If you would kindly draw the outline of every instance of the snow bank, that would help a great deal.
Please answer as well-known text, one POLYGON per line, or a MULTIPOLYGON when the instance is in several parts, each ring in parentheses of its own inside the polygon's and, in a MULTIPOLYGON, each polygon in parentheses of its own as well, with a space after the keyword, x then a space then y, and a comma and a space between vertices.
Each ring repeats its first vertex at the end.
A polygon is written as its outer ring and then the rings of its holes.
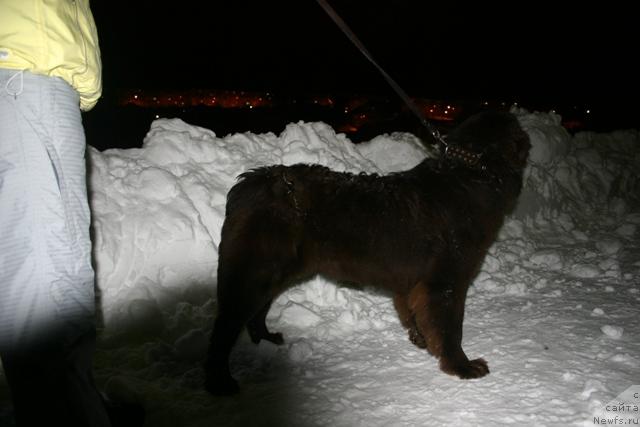
MULTIPOLYGON (((233 134, 220 139, 212 131, 187 124, 178 119, 161 119, 154 121, 141 149, 98 151, 90 148, 90 195, 93 212, 94 242, 97 279, 104 322, 107 330, 139 335, 149 334, 149 324, 157 325, 163 311, 170 310, 180 301, 196 303, 211 296, 214 289, 217 265, 217 250, 224 213, 227 192, 239 174, 251 168, 272 164, 319 163, 340 171, 382 173, 414 166, 427 154, 416 137, 406 134, 396 134, 389 137, 379 137, 368 143, 357 146, 322 122, 289 124, 279 137, 273 134, 233 134)), ((156 332, 160 332, 164 326, 155 326, 156 332)))
POLYGON ((523 110, 513 110, 519 115, 522 126, 530 136, 532 144, 529 162, 525 177, 525 190, 521 196, 516 216, 534 216, 539 213, 544 218, 565 221, 564 227, 572 227, 572 221, 589 219, 598 214, 607 213, 619 219, 630 213, 640 205, 640 176, 637 172, 640 167, 640 133, 636 130, 617 131, 609 134, 599 134, 591 132, 582 132, 573 137, 560 125, 561 119, 557 114, 529 113, 523 110))
MULTIPOLYGON (((106 332, 141 336, 168 332, 177 337, 189 332, 194 322, 178 322, 171 318, 179 303, 201 304, 211 298, 215 289, 217 254, 227 192, 239 174, 254 167, 271 164, 319 163, 340 171, 385 173, 411 168, 430 154, 413 135, 400 133, 380 136, 367 143, 356 145, 324 123, 297 123, 288 125, 280 135, 247 133, 217 137, 213 131, 189 125, 178 119, 161 119, 154 121, 141 149, 98 151, 90 148, 90 194, 92 209, 97 280, 106 332)), ((537 252, 525 238, 525 229, 550 222, 563 231, 573 231, 575 238, 581 238, 580 224, 589 213, 607 211, 618 219, 629 217, 618 232, 622 239, 632 237, 640 220, 630 212, 640 196, 638 144, 638 131, 624 131, 601 135, 585 133, 572 137, 561 127, 558 115, 514 110, 532 141, 531 160, 526 172, 525 187, 514 219, 506 224, 500 238, 513 241, 506 249, 494 249, 476 282, 478 290, 520 295, 527 292, 523 282, 510 282, 502 272, 505 265, 527 253, 534 253, 528 264, 553 270, 572 267, 577 277, 592 277, 603 272, 596 267, 567 266, 559 253, 549 250, 537 252)), ((346 304, 346 300, 368 299, 362 303, 366 307, 371 297, 358 294, 351 290, 322 290, 323 279, 304 291, 296 289, 277 301, 271 316, 287 323, 320 327, 323 321, 318 305, 346 304)), ((380 326, 353 308, 340 323, 353 330, 380 326)), ((615 254, 621 245, 619 239, 601 243, 603 253, 615 254)), ((328 330, 320 333, 342 333, 328 330)))

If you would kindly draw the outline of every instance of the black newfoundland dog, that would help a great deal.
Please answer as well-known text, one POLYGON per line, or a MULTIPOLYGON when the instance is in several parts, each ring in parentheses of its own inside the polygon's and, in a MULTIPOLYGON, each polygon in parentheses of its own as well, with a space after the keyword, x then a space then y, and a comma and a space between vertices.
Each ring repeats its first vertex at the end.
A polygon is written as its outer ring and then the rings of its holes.
POLYGON ((273 166, 261 168, 242 174, 239 181, 229 192, 220 246, 217 289, 218 310, 205 367, 205 388, 212 394, 231 394, 239 389, 229 370, 229 353, 245 325, 254 343, 264 339, 282 345, 282 335, 268 331, 264 321, 273 299, 286 289, 318 274, 337 282, 377 287, 393 294, 395 307, 412 343, 437 357, 444 372, 465 379, 482 377, 490 371, 484 359, 469 360, 461 345, 466 293, 507 214, 514 206, 521 189, 523 174, 530 146, 528 137, 512 114, 501 112, 484 112, 471 117, 449 133, 446 140, 449 148, 439 159, 427 159, 411 170, 383 176, 335 172, 318 165, 273 166))

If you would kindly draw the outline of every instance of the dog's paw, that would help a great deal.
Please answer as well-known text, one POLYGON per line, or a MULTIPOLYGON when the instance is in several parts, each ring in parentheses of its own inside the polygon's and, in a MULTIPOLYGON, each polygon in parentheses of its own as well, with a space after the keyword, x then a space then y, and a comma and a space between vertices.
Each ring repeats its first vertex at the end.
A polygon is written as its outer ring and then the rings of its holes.
POLYGON ((441 369, 446 373, 457 376, 462 379, 471 379, 483 377, 489 373, 488 363, 484 359, 480 358, 463 363, 451 364, 445 361, 441 361, 441 369))
POLYGON ((409 329, 408 333, 410 341, 417 347, 422 349, 426 349, 427 345, 426 341, 420 332, 415 327, 410 329, 409 329))
POLYGON ((212 376, 208 375, 205 380, 204 387, 206 391, 213 395, 218 396, 229 396, 235 394, 239 392, 239 387, 237 381, 230 376, 212 376))

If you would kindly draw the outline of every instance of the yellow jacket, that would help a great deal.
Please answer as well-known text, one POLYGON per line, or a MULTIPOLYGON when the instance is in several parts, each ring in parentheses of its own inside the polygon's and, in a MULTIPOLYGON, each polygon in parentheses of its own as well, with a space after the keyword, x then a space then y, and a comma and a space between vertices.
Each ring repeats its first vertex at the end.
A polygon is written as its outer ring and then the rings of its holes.
POLYGON ((89 0, 0 0, 0 68, 27 70, 36 74, 61 77, 77 90, 80 96, 80 108, 85 111, 91 109, 96 103, 102 92, 101 63, 96 26, 89 5, 89 0))

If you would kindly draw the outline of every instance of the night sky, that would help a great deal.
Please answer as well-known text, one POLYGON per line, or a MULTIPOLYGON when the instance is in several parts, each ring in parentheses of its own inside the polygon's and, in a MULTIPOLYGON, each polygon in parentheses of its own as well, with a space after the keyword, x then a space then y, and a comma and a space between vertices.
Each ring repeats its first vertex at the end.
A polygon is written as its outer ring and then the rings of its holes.
MULTIPOLYGON (((461 2, 342 0, 328 0, 382 66, 411 96, 446 101, 497 101, 516 102, 530 110, 548 111, 559 106, 576 111, 592 108, 591 121, 605 130, 640 126, 638 70, 637 20, 631 6, 609 1, 592 6, 582 2, 567 6, 567 2, 514 2, 491 6, 488 1, 472 5, 461 2)), ((124 114, 116 104, 117 94, 128 89, 197 89, 267 91, 277 95, 349 94, 381 96, 401 102, 376 69, 365 59, 314 0, 260 1, 233 0, 223 1, 92 0, 91 5, 98 28, 103 64, 103 98, 85 120, 89 138, 95 146, 130 145, 141 141, 153 117, 170 113, 154 112, 142 118, 124 114)), ((226 119, 212 125, 207 112, 203 120, 184 115, 183 120, 221 131, 279 131, 283 124, 263 122, 262 127, 243 120, 238 126, 226 119)), ((282 117, 281 121, 324 120, 295 111, 282 117)))
MULTIPOLYGON (((637 39, 635 17, 630 8, 590 6, 578 2, 574 8, 561 9, 548 3, 511 2, 509 6, 491 7, 482 2, 482 7, 447 1, 445 5, 427 1, 360 1, 332 0, 332 4, 384 68, 411 94, 428 97, 521 97, 530 98, 627 100, 638 95, 637 39)), ((162 2, 146 0, 127 1, 92 1, 92 7, 98 27, 104 66, 104 86, 107 93, 116 88, 152 87, 157 88, 207 88, 284 90, 294 92, 346 90, 350 91, 383 92, 389 89, 377 72, 338 29, 314 0, 268 1, 182 1, 162 2)))

